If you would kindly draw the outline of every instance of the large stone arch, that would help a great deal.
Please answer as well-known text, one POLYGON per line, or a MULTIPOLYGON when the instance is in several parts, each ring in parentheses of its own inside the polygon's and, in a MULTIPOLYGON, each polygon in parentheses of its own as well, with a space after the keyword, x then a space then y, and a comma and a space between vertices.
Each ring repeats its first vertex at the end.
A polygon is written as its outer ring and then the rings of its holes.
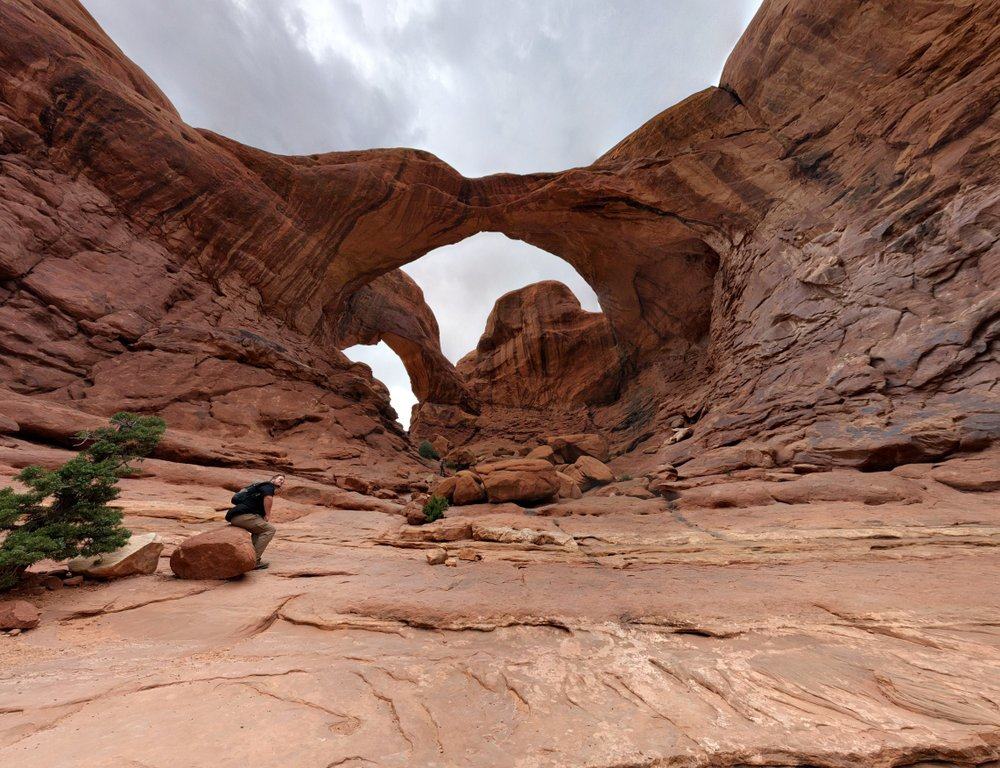
POLYGON ((717 247, 727 242, 735 217, 706 203, 702 212, 681 184, 667 200, 658 186, 637 187, 633 178, 626 182, 609 172, 628 163, 628 140, 600 166, 554 174, 494 176, 468 180, 431 154, 410 150, 382 150, 293 158, 271 156, 210 133, 205 138, 227 149, 263 182, 266 189, 283 199, 282 212, 294 212, 295 222, 259 224, 243 237, 232 265, 253 275, 265 300, 306 331, 337 319, 357 289, 439 247, 485 231, 499 232, 539 247, 569 262, 594 289, 619 341, 630 354, 649 352, 673 342, 688 344, 705 338, 709 325, 713 279, 718 265, 717 247), (299 227, 308 227, 314 234, 305 241, 299 236, 299 227), (257 237, 268 242, 266 248, 249 247, 257 237), (247 250, 256 254, 252 263, 243 261, 247 250))
MULTIPOLYGON (((321 384, 342 363, 335 354, 339 319, 358 289, 438 247, 483 231, 503 232, 565 258, 595 288, 615 338, 641 382, 600 424, 619 431, 626 447, 662 433, 678 414, 697 414, 699 440, 721 445, 767 434, 804 460, 936 455, 930 447, 995 436, 996 251, 995 68, 973 51, 991 51, 991 4, 888 2, 768 0, 730 57, 720 87, 703 90, 652 119, 589 166, 553 173, 465 178, 430 153, 402 148, 280 157, 189 126, 75 2, 12 3, 0 19, 0 103, 4 148, 31 166, 88 184, 109 200, 100 207, 165 254, 162 258, 122 256, 156 284, 179 284, 167 296, 146 298, 138 321, 121 308, 136 304, 127 282, 96 281, 95 302, 62 296, 81 330, 48 308, 62 265, 34 268, 49 243, 30 236, 0 255, 0 272, 10 285, 25 283, 55 337, 73 332, 89 340, 58 379, 67 398, 89 389, 99 360, 134 360, 144 349, 119 349, 168 316, 189 345, 244 359, 252 339, 263 339, 260 366, 281 365, 321 384), (885 437, 885 428, 903 425, 931 438, 885 437), (226 302, 231 323, 254 328, 248 337, 219 326, 226 302), (178 311, 195 291, 205 295, 188 312, 178 311), (943 424, 939 441, 928 424, 943 424)), ((34 364, 16 365, 5 376, 19 388, 51 387, 34 364)))

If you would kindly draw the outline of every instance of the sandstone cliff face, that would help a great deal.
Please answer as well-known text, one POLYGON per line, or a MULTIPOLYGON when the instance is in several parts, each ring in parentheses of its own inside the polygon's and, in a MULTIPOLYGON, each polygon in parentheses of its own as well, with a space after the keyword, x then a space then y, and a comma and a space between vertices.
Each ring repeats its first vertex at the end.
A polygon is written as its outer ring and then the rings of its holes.
MULTIPOLYGON (((382 390, 336 351, 346 340, 385 338, 398 348, 424 401, 472 436, 484 430, 535 428, 478 419, 468 388, 440 358, 428 314, 413 292, 401 302, 417 315, 370 308, 384 276, 433 248, 493 229, 545 248, 569 261, 596 290, 627 379, 610 407, 587 401, 570 419, 609 434, 619 450, 640 447, 656 460, 681 461, 699 448, 754 438, 771 441, 784 459, 880 466, 982 444, 997 435, 997 119, 996 4, 959 2, 766 2, 733 54, 721 83, 660 114, 589 167, 551 174, 466 179, 427 152, 390 149, 281 158, 184 125, 159 91, 129 63, 75 2, 7 0, 0 23, 0 116, 4 155, 3 382, 10 389, 100 414, 121 405, 163 411, 175 426, 225 440, 275 441, 307 449, 320 437, 333 453, 364 438, 367 448, 388 455, 402 447, 382 390), (694 428, 694 440, 657 451, 668 424, 680 416, 694 428)), ((535 406, 542 385, 500 395, 535 406)))
POLYGON ((333 349, 324 349, 263 308, 259 292, 236 272, 210 275, 191 260, 195 242, 152 222, 169 219, 169 212, 152 213, 163 199, 185 186, 184 171, 146 142, 150 133, 171 130, 185 143, 196 135, 182 124, 162 95, 117 49, 77 4, 32 5, 6 2, 0 15, 4 77, 0 83, 0 344, 0 409, 20 437, 65 443, 88 422, 86 414, 107 414, 123 408, 163 414, 175 437, 165 449, 173 457, 196 462, 297 468, 309 473, 327 473, 363 463, 368 456, 399 456, 406 446, 383 386, 333 349), (143 215, 127 217, 113 188, 118 184, 148 204, 143 215), (35 81, 32 71, 45 72, 51 81, 35 81), (96 101, 74 106, 73 98, 96 101))

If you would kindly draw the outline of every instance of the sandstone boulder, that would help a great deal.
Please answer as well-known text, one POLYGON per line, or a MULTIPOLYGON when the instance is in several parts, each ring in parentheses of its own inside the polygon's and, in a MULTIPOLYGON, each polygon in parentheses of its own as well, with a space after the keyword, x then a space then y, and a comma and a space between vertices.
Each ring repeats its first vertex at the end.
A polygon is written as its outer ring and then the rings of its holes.
POLYGON ((463 470, 456 475, 451 501, 455 505, 465 505, 478 503, 486 500, 486 493, 480 477, 468 470, 463 470))
POLYGON ((563 435, 545 438, 544 443, 553 449, 557 461, 569 464, 574 462, 581 456, 591 456, 603 462, 607 461, 610 457, 609 447, 606 439, 601 435, 593 433, 563 435))
POLYGON ((426 517, 423 508, 429 499, 429 494, 423 493, 418 493, 413 495, 411 499, 403 508, 401 513, 409 525, 420 525, 426 522, 426 517))
POLYGON ((41 619, 38 609, 32 604, 22 600, 0 601, 0 630, 29 629, 36 627, 41 619))
POLYGON ((556 459, 553 448, 549 445, 541 445, 527 452, 525 458, 535 460, 545 460, 555 464, 556 459))
POLYGON ((256 556, 250 541, 249 533, 236 527, 229 526, 193 536, 183 541, 171 555, 170 566, 175 575, 183 579, 226 579, 233 578, 254 569, 256 562, 256 556))
POLYGON ((473 466, 477 461, 475 454, 470 450, 466 448, 459 448, 451 451, 445 457, 446 462, 451 466, 457 469, 464 469, 473 466))
POLYGON ((606 485, 614 480, 613 472, 606 464, 591 456, 580 456, 573 465, 565 470, 564 474, 574 480, 583 492, 600 485, 606 485))
POLYGON ((438 565, 443 564, 448 560, 448 552, 442 548, 436 548, 426 553, 426 560, 429 565, 438 565))
POLYGON ((432 488, 432 494, 446 499, 451 503, 453 499, 456 486, 458 481, 457 476, 450 476, 441 479, 432 488))
MULTIPOLYGON (((473 540, 508 544, 538 546, 557 546, 569 549, 577 549, 578 545, 572 536, 559 530, 555 526, 547 525, 541 529, 534 527, 527 527, 515 520, 504 520, 502 517, 472 524, 472 536, 473 540)), ((541 521, 535 521, 535 525, 541 525, 541 521)))
POLYGON ((582 492, 580 486, 574 478, 563 472, 557 472, 556 476, 559 482, 558 498, 563 499, 576 499, 582 497, 582 492))
POLYGON ((429 442, 439 456, 444 457, 452 450, 452 443, 445 437, 441 435, 435 435, 429 442))
POLYGON ((558 492, 560 484, 553 465, 544 460, 513 459, 477 465, 476 471, 482 478, 488 500, 492 503, 510 502, 529 503, 544 501, 554 498, 558 492))
POLYGON ((55 574, 46 576, 41 579, 40 584, 50 591, 60 590, 64 587, 63 580, 55 574))
POLYGON ((405 526, 400 529, 397 535, 398 540, 404 542, 453 542, 471 538, 472 524, 470 520, 458 518, 443 518, 428 524, 419 526, 405 526))
POLYGON ((67 568, 73 573, 92 578, 109 580, 139 574, 151 574, 156 571, 164 544, 156 533, 148 533, 132 536, 126 545, 112 552, 92 557, 74 558, 67 563, 67 568))
POLYGON ((339 479, 337 483, 340 487, 346 490, 367 495, 371 492, 371 483, 363 478, 348 475, 339 479))
POLYGON ((1000 490, 1000 451, 995 450, 980 455, 953 460, 934 467, 930 474, 931 478, 960 491, 969 492, 988 492, 1000 490))

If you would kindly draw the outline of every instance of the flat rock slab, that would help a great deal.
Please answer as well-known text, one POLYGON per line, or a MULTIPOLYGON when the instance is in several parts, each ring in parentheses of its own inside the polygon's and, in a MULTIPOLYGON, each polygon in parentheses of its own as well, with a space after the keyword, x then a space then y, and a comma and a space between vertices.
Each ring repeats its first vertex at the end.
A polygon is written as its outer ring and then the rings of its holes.
POLYGON ((68 569, 74 573, 93 578, 109 580, 139 574, 151 574, 156 571, 164 544, 155 532, 132 536, 129 542, 118 550, 93 557, 83 557, 70 560, 67 564, 68 569))

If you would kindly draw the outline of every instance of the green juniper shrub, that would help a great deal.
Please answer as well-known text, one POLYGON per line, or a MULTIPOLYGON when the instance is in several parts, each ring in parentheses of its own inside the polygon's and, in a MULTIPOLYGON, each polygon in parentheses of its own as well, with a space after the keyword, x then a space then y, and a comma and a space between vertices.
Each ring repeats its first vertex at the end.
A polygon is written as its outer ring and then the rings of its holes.
POLYGON ((446 498, 436 495, 432 495, 423 507, 423 511, 426 522, 433 522, 442 518, 445 512, 450 506, 446 498))
POLYGON ((155 447, 164 433, 165 423, 159 418, 121 412, 111 417, 110 425, 77 435, 83 448, 77 455, 55 470, 47 470, 38 466, 25 467, 15 478, 28 489, 20 493, 11 487, 0 489, 0 590, 14 586, 28 567, 44 558, 59 561, 82 555, 89 556, 111 551, 127 543, 131 533, 121 525, 123 515, 119 509, 107 505, 119 496, 118 480, 134 473, 128 462, 146 457, 155 447))
POLYGON ((440 460, 440 455, 430 442, 426 440, 422 440, 418 447, 418 452, 421 457, 425 459, 436 460, 440 460))

